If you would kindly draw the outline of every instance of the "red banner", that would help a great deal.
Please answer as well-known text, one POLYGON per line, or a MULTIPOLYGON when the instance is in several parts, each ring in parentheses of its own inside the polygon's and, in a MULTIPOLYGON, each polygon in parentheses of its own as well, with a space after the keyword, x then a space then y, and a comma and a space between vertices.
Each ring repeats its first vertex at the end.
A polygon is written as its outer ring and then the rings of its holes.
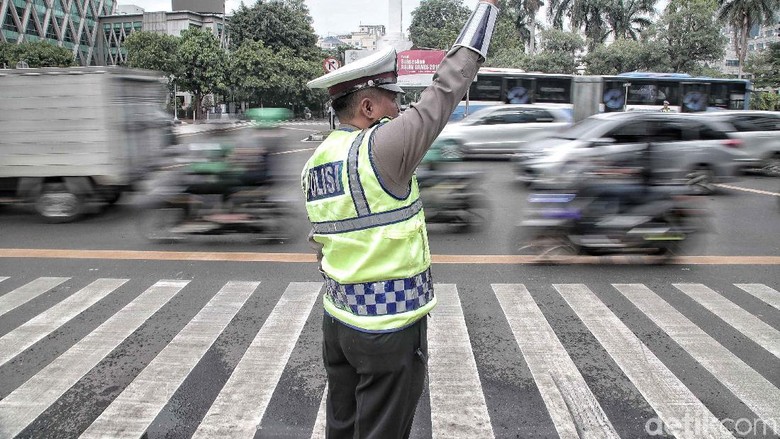
POLYGON ((408 50, 400 52, 397 56, 398 68, 398 75, 401 76, 405 75, 432 74, 436 72, 436 70, 446 54, 444 50, 408 50))

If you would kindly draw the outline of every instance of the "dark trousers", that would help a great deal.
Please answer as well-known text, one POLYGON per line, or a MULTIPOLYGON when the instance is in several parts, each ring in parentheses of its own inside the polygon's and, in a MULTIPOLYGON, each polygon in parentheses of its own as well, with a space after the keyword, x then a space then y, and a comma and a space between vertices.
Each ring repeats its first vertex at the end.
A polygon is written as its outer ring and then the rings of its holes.
POLYGON ((427 317, 400 331, 378 334, 361 332, 348 327, 326 314, 323 320, 323 357, 328 379, 327 416, 326 437, 330 439, 377 438, 385 439, 408 438, 416 406, 423 389, 426 373, 427 351, 427 317))

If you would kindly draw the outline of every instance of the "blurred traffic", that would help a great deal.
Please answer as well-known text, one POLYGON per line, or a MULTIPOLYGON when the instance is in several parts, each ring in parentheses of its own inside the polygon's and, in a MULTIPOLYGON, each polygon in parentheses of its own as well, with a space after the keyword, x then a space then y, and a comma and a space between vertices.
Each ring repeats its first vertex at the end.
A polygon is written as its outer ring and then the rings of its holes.
MULTIPOLYGON (((770 177, 780 175, 780 112, 729 110, 683 113, 680 106, 664 106, 648 111, 600 111, 575 123, 571 106, 553 103, 489 104, 459 105, 464 116, 447 124, 418 168, 417 177, 428 225, 439 233, 480 235, 499 219, 501 238, 510 244, 509 252, 538 255, 541 259, 560 254, 644 254, 663 262, 692 249, 692 239, 708 236, 708 196, 752 173, 770 177), (496 199, 494 172, 504 173, 505 180, 518 182, 512 199, 496 199), (514 219, 498 218, 506 203, 519 204, 522 215, 514 219), (500 167, 472 159, 510 159, 500 167)), ((290 159, 301 160, 336 126, 336 121, 303 107, 297 123, 287 108, 260 108, 243 110, 240 123, 214 114, 214 120, 178 125, 162 107, 167 95, 164 83, 152 74, 125 69, 75 68, 4 70, 0 85, 4 105, 0 122, 0 203, 20 206, 55 224, 99 216, 119 199, 138 216, 138 235, 155 243, 174 243, 200 236, 237 234, 263 243, 305 239, 307 219, 297 206, 299 165, 290 159), (54 89, 61 98, 48 100, 54 89), (300 147, 299 141, 315 142, 300 147)))
POLYGON ((146 238, 156 242, 171 242, 184 239, 189 235, 217 235, 237 233, 248 234, 255 238, 282 241, 289 237, 285 227, 292 202, 286 201, 274 190, 275 172, 284 137, 277 125, 290 118, 289 110, 281 108, 258 108, 248 110, 246 114, 253 124, 253 129, 241 131, 231 135, 222 135, 215 138, 218 143, 194 143, 172 146, 163 150, 158 165, 147 177, 140 205, 148 209, 141 222, 141 232, 146 238))

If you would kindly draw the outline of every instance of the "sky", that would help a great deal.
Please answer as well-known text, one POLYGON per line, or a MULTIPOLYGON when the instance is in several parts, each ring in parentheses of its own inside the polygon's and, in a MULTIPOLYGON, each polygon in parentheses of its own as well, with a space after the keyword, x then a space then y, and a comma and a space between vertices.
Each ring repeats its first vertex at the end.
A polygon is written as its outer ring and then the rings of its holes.
MULTIPOLYGON (((306 2, 313 20, 313 26, 316 34, 323 36, 345 34, 356 31, 361 24, 370 25, 389 25, 389 2, 385 0, 307 0, 306 2)), ((148 12, 171 11, 171 0, 117 0, 120 5, 135 5, 143 8, 148 12)), ((420 5, 420 0, 403 0, 403 10, 402 25, 405 33, 411 23, 411 12, 420 5)), ((240 5, 241 0, 226 0, 226 9, 228 14, 240 5)), ((463 0, 463 4, 473 10, 479 0, 463 0)), ((248 5, 253 4, 253 0, 244 1, 248 5)))

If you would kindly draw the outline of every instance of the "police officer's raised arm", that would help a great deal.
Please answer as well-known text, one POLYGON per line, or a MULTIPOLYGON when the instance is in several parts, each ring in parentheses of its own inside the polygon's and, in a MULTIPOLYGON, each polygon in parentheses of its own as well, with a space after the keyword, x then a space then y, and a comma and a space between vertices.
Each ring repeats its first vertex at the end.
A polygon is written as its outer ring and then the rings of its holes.
POLYGON ((413 105, 397 118, 380 127, 376 131, 371 147, 372 157, 386 189, 397 196, 406 196, 411 178, 417 167, 435 139, 443 129, 453 111, 466 93, 486 55, 498 12, 495 0, 483 0, 479 4, 459 36, 452 49, 448 52, 434 76, 432 85, 425 89, 419 102, 413 105))

